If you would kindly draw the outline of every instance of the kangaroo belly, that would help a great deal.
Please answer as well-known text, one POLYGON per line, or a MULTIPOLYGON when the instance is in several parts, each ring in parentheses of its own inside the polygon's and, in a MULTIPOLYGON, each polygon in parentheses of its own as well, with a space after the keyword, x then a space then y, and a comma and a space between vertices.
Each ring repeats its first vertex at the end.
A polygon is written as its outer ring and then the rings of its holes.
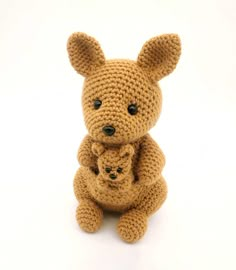
POLYGON ((92 196, 97 203, 102 206, 102 208, 109 210, 121 212, 126 210, 131 207, 134 202, 139 194, 138 189, 131 187, 129 191, 121 192, 116 190, 112 190, 108 189, 104 190, 99 189, 99 187, 95 186, 89 186, 89 190, 92 196))
POLYGON ((130 208, 138 196, 140 192, 139 188, 134 184, 132 184, 130 188, 124 191, 119 190, 115 189, 111 186, 111 187, 102 188, 99 186, 96 178, 89 178, 87 182, 88 191, 96 202, 104 209, 115 211, 122 212, 130 208))

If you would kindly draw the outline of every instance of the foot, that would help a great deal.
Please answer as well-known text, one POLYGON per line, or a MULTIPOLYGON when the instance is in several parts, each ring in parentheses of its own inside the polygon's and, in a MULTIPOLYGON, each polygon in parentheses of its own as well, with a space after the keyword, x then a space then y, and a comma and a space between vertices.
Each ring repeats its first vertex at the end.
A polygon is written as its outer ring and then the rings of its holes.
POLYGON ((88 200, 85 200, 81 201, 76 211, 76 218, 78 223, 81 228, 82 229, 87 232, 96 232, 101 226, 103 218, 103 213, 102 209, 98 206, 92 201, 88 200))
POLYGON ((117 228, 118 233, 122 239, 126 242, 131 243, 133 243, 139 240, 144 234, 147 228, 147 218, 146 214, 139 210, 133 209, 123 214, 120 218, 117 228))

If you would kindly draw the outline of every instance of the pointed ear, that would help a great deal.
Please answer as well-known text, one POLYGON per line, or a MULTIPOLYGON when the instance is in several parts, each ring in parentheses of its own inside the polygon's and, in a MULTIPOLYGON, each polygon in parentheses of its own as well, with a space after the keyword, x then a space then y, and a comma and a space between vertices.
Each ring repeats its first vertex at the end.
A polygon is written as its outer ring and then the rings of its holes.
POLYGON ((121 146, 120 151, 120 155, 121 157, 128 156, 133 156, 134 152, 134 149, 132 145, 129 144, 121 146))
POLYGON ((92 150, 93 154, 97 156, 97 157, 101 156, 104 152, 105 150, 104 146, 100 143, 93 143, 92 146, 92 150))
POLYGON ((105 57, 101 48, 99 44, 94 38, 89 36, 84 33, 82 33, 78 32, 71 35, 68 40, 67 44, 67 48, 71 64, 77 72, 83 76, 88 76, 91 72, 93 70, 97 67, 103 65, 105 62, 105 57))
POLYGON ((147 72, 154 81, 158 81, 164 77, 172 72, 175 68, 178 62, 181 52, 181 43, 178 35, 174 34, 166 34, 164 35, 158 36, 151 39, 144 44, 138 56, 137 63, 142 68, 147 71, 147 72))

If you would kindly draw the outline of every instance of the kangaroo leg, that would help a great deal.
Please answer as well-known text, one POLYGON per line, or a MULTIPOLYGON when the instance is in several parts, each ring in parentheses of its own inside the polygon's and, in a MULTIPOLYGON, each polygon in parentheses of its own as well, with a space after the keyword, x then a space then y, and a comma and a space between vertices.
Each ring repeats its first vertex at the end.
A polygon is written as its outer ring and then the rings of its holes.
POLYGON ((165 181, 163 177, 161 177, 157 182, 151 185, 146 187, 143 191, 140 197, 136 202, 135 204, 135 208, 143 212, 148 216, 152 215, 154 213, 161 207, 165 200, 167 196, 167 186, 165 181))
POLYGON ((147 228, 147 215, 143 212, 139 210, 135 209, 132 209, 125 213, 121 216, 117 226, 117 230, 122 240, 126 242, 131 243, 138 241, 144 234, 147 228))
POLYGON ((87 232, 93 232, 97 231, 100 227, 102 223, 103 217, 103 212, 101 208, 94 202, 91 196, 88 191, 86 183, 86 177, 93 177, 93 174, 90 175, 86 169, 86 168, 81 167, 77 172, 74 179, 74 191, 75 195, 79 202, 79 206, 77 207, 76 214, 76 218, 78 223, 81 228, 82 229, 87 232))
POLYGON ((103 218, 103 212, 101 208, 96 205, 93 201, 89 200, 82 200, 77 208, 76 213, 76 218, 78 223, 81 228, 82 229, 87 232, 96 232, 101 226, 103 218))
POLYGON ((133 208, 122 215, 118 223, 117 229, 118 233, 123 240, 127 242, 132 243, 138 241, 145 233, 147 226, 148 217, 159 209, 165 200, 167 193, 167 187, 164 179, 162 178, 157 182, 149 186, 144 187, 142 192, 139 197, 135 203, 133 208))

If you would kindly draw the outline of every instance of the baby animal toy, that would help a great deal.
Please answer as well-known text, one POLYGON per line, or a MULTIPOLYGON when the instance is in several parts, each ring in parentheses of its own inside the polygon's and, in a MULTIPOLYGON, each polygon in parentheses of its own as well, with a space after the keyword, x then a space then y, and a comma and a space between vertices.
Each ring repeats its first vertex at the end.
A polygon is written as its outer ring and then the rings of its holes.
POLYGON ((99 174, 96 178, 96 182, 92 182, 91 189, 94 195, 94 199, 104 204, 104 208, 110 209, 110 205, 108 201, 108 207, 105 206, 106 202, 106 193, 114 191, 117 192, 127 191, 131 186, 134 181, 134 177, 131 166, 132 164, 132 157, 134 153, 133 147, 129 144, 121 146, 121 148, 110 148, 106 151, 102 144, 98 143, 94 143, 92 146, 92 151, 98 158, 97 162, 99 174))
POLYGON ((144 44, 138 56, 136 61, 123 59, 106 60, 103 52, 98 42, 94 38, 80 32, 71 35, 68 40, 67 47, 71 64, 78 73, 85 77, 82 95, 82 104, 84 119, 88 132, 81 144, 78 153, 78 160, 81 166, 76 173, 74 180, 74 191, 79 203, 76 213, 78 223, 82 229, 88 232, 95 232, 101 227, 104 210, 115 211, 121 213, 117 227, 118 234, 125 241, 131 243, 140 239, 144 234, 147 228, 148 218, 160 208, 167 196, 167 186, 161 172, 166 162, 163 153, 158 145, 151 137, 148 132, 155 124, 161 112, 162 98, 161 90, 157 82, 174 70, 178 62, 181 51, 180 38, 174 34, 165 34, 152 38, 144 44))

